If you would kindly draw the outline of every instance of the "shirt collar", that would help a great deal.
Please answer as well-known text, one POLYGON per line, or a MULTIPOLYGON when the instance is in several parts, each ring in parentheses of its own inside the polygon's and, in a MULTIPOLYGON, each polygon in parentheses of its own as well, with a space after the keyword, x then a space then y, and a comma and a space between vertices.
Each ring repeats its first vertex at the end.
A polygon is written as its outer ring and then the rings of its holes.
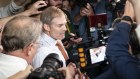
POLYGON ((5 60, 6 58, 7 61, 11 61, 12 60, 14 62, 18 62, 24 64, 26 67, 28 64, 26 60, 22 58, 14 56, 1 53, 0 54, 0 58, 5 60))
POLYGON ((58 41, 48 35, 44 33, 42 33, 42 37, 45 41, 46 42, 50 45, 56 45, 57 42, 58 41))

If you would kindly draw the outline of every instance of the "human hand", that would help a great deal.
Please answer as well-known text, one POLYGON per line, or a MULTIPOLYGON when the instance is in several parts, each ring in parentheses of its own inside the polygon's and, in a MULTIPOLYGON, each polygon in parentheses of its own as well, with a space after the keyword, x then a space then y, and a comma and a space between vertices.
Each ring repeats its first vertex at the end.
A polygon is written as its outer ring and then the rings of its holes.
POLYGON ((77 69, 75 64, 71 62, 67 65, 67 67, 70 71, 69 72, 70 75, 74 78, 77 73, 77 69))
POLYGON ((66 49, 73 45, 73 44, 77 44, 81 43, 82 39, 83 38, 78 37, 74 34, 73 33, 69 33, 70 37, 70 38, 67 39, 69 40, 64 41, 63 44, 64 45, 66 49))
POLYGON ((70 38, 71 41, 76 44, 80 44, 82 40, 82 38, 80 37, 76 38, 70 38))
POLYGON ((68 40, 68 41, 63 42, 64 47, 67 49, 73 45, 73 43, 72 42, 68 40))
POLYGON ((40 0, 36 2, 26 11, 28 13, 28 17, 29 16, 37 14, 40 14, 42 11, 37 10, 43 7, 47 6, 48 3, 44 1, 40 1, 40 0))
POLYGON ((28 65, 25 70, 21 71, 20 71, 14 75, 7 78, 10 79, 26 79, 33 69, 31 65, 28 65))
POLYGON ((63 68, 59 68, 58 71, 60 71, 64 73, 65 77, 65 79, 73 79, 73 78, 70 74, 70 69, 67 67, 61 67, 63 68))
POLYGON ((87 16, 95 14, 94 13, 92 8, 90 4, 88 2, 86 6, 87 7, 82 7, 80 10, 80 15, 83 16, 87 16))
POLYGON ((77 44, 81 43, 82 39, 81 37, 77 37, 75 34, 71 33, 70 34, 72 37, 70 39, 71 42, 77 44))
POLYGON ((74 79, 75 76, 77 72, 76 65, 73 63, 69 63, 67 67, 63 67, 58 69, 60 71, 64 72, 65 76, 65 79, 74 79))

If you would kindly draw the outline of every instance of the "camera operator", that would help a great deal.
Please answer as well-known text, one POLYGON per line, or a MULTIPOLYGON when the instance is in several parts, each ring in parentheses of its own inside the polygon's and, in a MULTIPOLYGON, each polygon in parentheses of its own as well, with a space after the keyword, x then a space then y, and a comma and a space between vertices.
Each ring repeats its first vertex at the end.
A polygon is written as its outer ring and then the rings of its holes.
POLYGON ((115 29, 112 33, 108 43, 106 54, 110 65, 111 66, 107 72, 102 74, 102 75, 95 79, 140 79, 140 71, 139 67, 140 65, 139 58, 140 57, 135 55, 136 52, 134 51, 137 51, 137 54, 140 54, 140 50, 139 49, 140 45, 139 36, 140 34, 138 30, 139 30, 139 25, 137 27, 135 30, 132 28, 136 28, 132 26, 132 20, 134 20, 134 13, 135 11, 135 14, 136 20, 138 24, 140 23, 140 18, 139 14, 140 10, 140 1, 138 0, 129 0, 128 2, 127 0, 126 2, 124 16, 122 18, 121 22, 117 24, 115 29), (135 48, 133 51, 133 47, 131 42, 131 38, 136 39, 132 41, 137 42, 137 43, 134 47, 135 48), (130 36, 131 32, 136 32, 136 36, 130 36), (138 37, 137 38, 137 39, 134 38, 138 37), (131 1, 131 3, 129 2, 130 1, 131 1), (133 4, 133 8, 132 6, 133 4), (134 11, 133 10, 134 7, 134 11))
POLYGON ((41 33, 42 24, 39 20, 25 16, 18 16, 14 18, 7 22, 2 33, 1 43, 3 47, 3 52, 0 53, 0 70, 0 78, 3 79, 7 78, 15 74, 20 71, 24 70, 29 64, 31 64, 33 58, 38 47, 38 43, 39 36, 41 33))

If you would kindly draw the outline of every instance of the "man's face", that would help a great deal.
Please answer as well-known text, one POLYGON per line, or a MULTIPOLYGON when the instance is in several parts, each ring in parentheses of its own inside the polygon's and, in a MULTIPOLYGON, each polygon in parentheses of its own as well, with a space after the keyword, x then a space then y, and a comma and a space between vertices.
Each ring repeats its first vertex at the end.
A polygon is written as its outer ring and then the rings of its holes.
POLYGON ((53 6, 57 6, 55 7, 61 8, 62 6, 62 0, 48 0, 48 5, 53 6))
POLYGON ((70 9, 70 5, 68 1, 67 0, 62 2, 64 3, 62 5, 64 10, 65 10, 69 11, 70 9))
POLYGON ((30 47, 30 52, 29 59, 28 63, 31 64, 34 57, 36 53, 39 46, 39 44, 40 36, 37 41, 32 43, 32 45, 30 47))
POLYGON ((62 16, 59 16, 53 19, 50 24, 49 27, 50 28, 49 31, 50 29, 49 34, 50 36, 55 39, 58 40, 58 39, 61 40, 65 38, 65 34, 66 30, 67 30, 65 24, 66 26, 67 20, 66 22, 66 18, 63 14, 62 16))

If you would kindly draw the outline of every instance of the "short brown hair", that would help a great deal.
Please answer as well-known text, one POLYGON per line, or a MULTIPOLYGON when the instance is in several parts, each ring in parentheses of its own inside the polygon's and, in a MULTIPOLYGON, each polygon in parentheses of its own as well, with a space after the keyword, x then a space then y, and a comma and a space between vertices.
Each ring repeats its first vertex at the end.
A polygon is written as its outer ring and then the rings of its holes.
MULTIPOLYGON (((51 23, 52 20, 56 17, 64 15, 66 16, 65 13, 60 9, 54 6, 49 6, 51 7, 46 8, 41 14, 40 20, 44 23, 42 24, 47 24, 51 23)), ((68 17, 66 17, 66 18, 67 18, 68 17)))

